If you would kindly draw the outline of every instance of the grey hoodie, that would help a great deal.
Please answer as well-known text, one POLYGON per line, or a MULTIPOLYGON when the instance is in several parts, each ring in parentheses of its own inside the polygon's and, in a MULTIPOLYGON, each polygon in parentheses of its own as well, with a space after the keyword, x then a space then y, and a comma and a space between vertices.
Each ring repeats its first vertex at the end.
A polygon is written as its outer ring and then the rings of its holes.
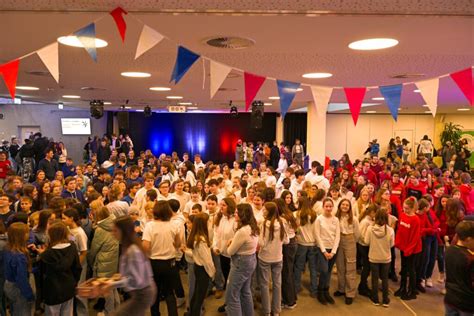
POLYGON ((365 243, 369 245, 369 261, 372 263, 391 263, 391 253, 390 251, 394 244, 394 230, 390 226, 386 225, 380 226, 376 224, 368 227, 364 239, 365 243))

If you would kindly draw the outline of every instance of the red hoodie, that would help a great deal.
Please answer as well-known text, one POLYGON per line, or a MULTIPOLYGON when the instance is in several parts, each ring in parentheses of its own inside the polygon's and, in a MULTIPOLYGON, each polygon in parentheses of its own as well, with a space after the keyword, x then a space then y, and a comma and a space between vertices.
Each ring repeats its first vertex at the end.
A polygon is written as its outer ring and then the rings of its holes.
POLYGON ((404 201, 405 197, 405 191, 404 184, 400 181, 396 183, 392 182, 391 181, 391 186, 392 188, 390 197, 391 203, 395 205, 399 214, 402 212, 402 202, 404 201))
POLYGON ((431 236, 435 236, 437 234, 438 230, 439 222, 436 217, 435 215, 433 219, 433 215, 431 212, 432 212, 431 210, 427 212, 430 212, 431 222, 430 220, 427 213, 426 212, 422 214, 416 213, 420 220, 421 232, 421 237, 431 236))
POLYGON ((411 255, 419 253, 422 251, 421 228, 420 221, 419 217, 415 215, 409 216, 402 212, 399 216, 399 221, 398 228, 395 239, 395 246, 403 252, 403 256, 407 257, 411 255))
POLYGON ((459 186, 459 188, 461 195, 461 200, 464 202, 466 210, 465 215, 470 215, 474 214, 474 189, 469 185, 471 184, 463 184, 459 186))
POLYGON ((418 199, 422 198, 423 196, 427 194, 427 190, 425 184, 424 184, 420 182, 416 186, 410 182, 410 183, 407 184, 405 188, 406 197, 414 196, 415 197, 418 199))

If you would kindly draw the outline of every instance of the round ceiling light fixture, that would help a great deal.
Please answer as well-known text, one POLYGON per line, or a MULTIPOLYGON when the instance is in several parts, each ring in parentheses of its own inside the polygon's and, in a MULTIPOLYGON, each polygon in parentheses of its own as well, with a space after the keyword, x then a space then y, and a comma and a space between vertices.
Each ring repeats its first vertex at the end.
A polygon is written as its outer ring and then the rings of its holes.
POLYGON ((384 97, 376 97, 372 98, 372 100, 379 101, 384 100, 384 97))
POLYGON ((36 91, 40 90, 40 88, 31 86, 16 86, 17 91, 18 90, 31 91, 36 91))
POLYGON ((470 108, 458 108, 457 111, 470 111, 470 108))
POLYGON ((156 91, 169 91, 172 89, 168 87, 150 87, 149 90, 156 91))
POLYGON ((278 100, 281 98, 278 96, 271 96, 267 99, 274 100, 278 100))
POLYGON ((376 50, 389 48, 398 45, 398 40, 390 38, 371 38, 373 39, 368 39, 360 40, 353 42, 348 45, 348 47, 354 50, 376 50))
POLYGON ((70 99, 80 99, 81 97, 77 95, 64 95, 61 97, 65 98, 70 99))
POLYGON ((365 112, 368 114, 373 114, 377 112, 378 111, 373 110, 369 110, 365 112))
POLYGON ((122 72, 121 75, 125 77, 138 78, 146 78, 151 77, 151 75, 150 73, 142 72, 122 72))
POLYGON ((313 79, 317 79, 328 78, 334 76, 330 73, 322 72, 316 72, 312 73, 307 73, 302 75, 303 78, 313 79))
MULTIPOLYGON (((69 35, 71 36, 62 36, 57 39, 59 43, 63 44, 64 45, 75 47, 79 47, 83 48, 84 46, 77 36, 69 35)), ((108 44, 106 41, 98 38, 95 38, 95 42, 96 48, 102 48, 107 46, 108 44)))
POLYGON ((183 99, 183 97, 181 96, 168 96, 165 98, 175 100, 183 99))

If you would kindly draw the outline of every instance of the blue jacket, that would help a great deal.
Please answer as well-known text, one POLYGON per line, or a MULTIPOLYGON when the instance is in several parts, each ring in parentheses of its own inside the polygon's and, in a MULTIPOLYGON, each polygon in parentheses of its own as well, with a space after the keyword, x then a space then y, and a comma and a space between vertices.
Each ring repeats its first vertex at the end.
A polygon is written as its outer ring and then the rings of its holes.
POLYGON ((62 193, 61 192, 61 197, 64 198, 73 198, 78 200, 82 203, 86 202, 85 201, 82 191, 78 190, 75 190, 75 192, 70 192, 65 189, 64 189, 62 193))
POLYGON ((4 266, 5 280, 14 283, 19 288, 20 292, 27 301, 34 301, 35 298, 31 287, 29 283, 29 274, 28 269, 27 258, 24 253, 13 252, 6 250, 4 253, 4 266))

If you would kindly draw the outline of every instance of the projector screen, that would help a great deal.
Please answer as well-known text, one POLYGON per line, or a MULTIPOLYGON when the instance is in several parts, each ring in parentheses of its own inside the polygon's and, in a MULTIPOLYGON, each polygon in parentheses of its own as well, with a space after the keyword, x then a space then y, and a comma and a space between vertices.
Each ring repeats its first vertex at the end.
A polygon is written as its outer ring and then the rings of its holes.
POLYGON ((91 135, 91 125, 90 118, 61 118, 61 122, 62 134, 65 135, 91 135))

